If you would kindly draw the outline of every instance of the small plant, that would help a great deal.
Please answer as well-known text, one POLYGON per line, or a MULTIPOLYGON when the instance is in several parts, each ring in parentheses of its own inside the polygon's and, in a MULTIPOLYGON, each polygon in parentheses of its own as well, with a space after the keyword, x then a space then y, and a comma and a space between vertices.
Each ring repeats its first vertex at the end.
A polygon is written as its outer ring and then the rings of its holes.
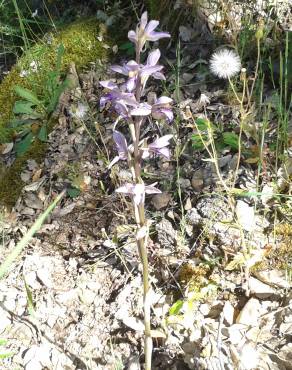
POLYGON ((62 44, 58 47, 56 67, 48 73, 44 85, 42 89, 44 92, 42 96, 38 96, 32 91, 19 86, 15 86, 15 92, 23 100, 17 100, 14 105, 13 111, 17 118, 10 123, 10 128, 14 129, 18 134, 20 140, 16 142, 15 147, 17 155, 22 155, 28 150, 32 142, 37 138, 44 143, 47 139, 47 122, 57 105, 61 94, 67 86, 67 81, 61 81, 61 68, 62 58, 64 54, 64 47, 62 44))
POLYGON ((119 117, 114 124, 113 138, 116 144, 118 155, 111 163, 110 167, 120 160, 127 161, 132 175, 133 183, 127 183, 118 188, 116 192, 128 195, 132 200, 137 227, 136 238, 143 269, 144 307, 145 342, 145 370, 151 370, 152 344, 152 339, 150 321, 150 309, 151 305, 147 250, 147 243, 149 228, 149 223, 145 217, 144 205, 146 194, 161 193, 155 186, 157 184, 146 185, 141 177, 143 160, 151 156, 161 155, 169 159, 170 153, 168 146, 172 135, 166 135, 156 139, 151 144, 147 144, 147 140, 140 141, 141 129, 150 117, 156 120, 165 120, 170 123, 173 119, 173 115, 170 105, 173 100, 163 95, 150 104, 145 101, 144 97, 146 84, 150 76, 163 81, 165 78, 161 71, 164 67, 157 64, 161 54, 158 48, 149 53, 145 64, 141 63, 142 54, 146 49, 146 42, 171 37, 168 33, 154 31, 160 22, 153 20, 148 22, 147 11, 142 16, 140 22, 137 26, 136 31, 129 31, 128 37, 135 46, 136 58, 121 66, 115 65, 111 67, 112 71, 128 76, 126 83, 119 86, 111 81, 101 81, 101 85, 109 91, 102 97, 100 103, 102 109, 108 102, 119 117), (116 127, 120 121, 126 122, 133 143, 128 144, 126 138, 116 127))

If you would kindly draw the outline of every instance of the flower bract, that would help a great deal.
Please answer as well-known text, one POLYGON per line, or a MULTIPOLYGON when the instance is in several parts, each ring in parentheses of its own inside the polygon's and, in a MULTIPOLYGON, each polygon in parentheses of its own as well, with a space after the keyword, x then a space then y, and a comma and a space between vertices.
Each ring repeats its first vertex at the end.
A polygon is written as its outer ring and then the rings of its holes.
POLYGON ((169 38, 170 34, 166 32, 155 32, 154 30, 158 27, 159 23, 158 21, 154 20, 150 20, 148 24, 148 16, 147 12, 144 12, 141 17, 140 24, 136 27, 136 31, 132 30, 128 32, 128 36, 129 40, 135 43, 137 48, 141 53, 146 42, 147 41, 156 41, 162 38, 169 38))
POLYGON ((126 183, 126 184, 116 189, 116 192, 126 194, 132 197, 135 204, 138 205, 144 203, 145 199, 145 194, 154 194, 161 193, 161 191, 155 187, 156 183, 155 183, 151 185, 146 185, 143 183, 134 184, 130 183, 126 183))

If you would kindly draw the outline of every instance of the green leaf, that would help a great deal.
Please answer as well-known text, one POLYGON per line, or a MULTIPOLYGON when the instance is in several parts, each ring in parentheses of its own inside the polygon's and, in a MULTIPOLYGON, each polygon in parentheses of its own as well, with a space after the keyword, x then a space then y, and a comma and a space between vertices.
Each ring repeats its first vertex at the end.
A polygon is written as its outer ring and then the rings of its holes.
POLYGON ((223 140, 225 144, 229 146, 233 149, 236 150, 238 150, 239 147, 238 142, 239 138, 238 135, 232 132, 224 132, 223 135, 223 140))
POLYGON ((176 301, 170 308, 169 311, 169 315, 177 315, 180 311, 182 307, 184 302, 181 300, 176 301))
POLYGON ((65 81, 57 86, 53 89, 53 92, 48 105, 46 109, 48 114, 52 113, 55 109, 59 101, 60 96, 67 87, 69 84, 68 80, 65 80, 65 81))
POLYGON ((200 150, 204 149, 204 145, 202 140, 204 140, 206 143, 208 140, 208 139, 207 135, 201 135, 201 138, 199 134, 193 134, 191 138, 192 140, 192 147, 196 150, 200 150))
POLYGON ((81 192, 80 189, 79 189, 72 187, 67 189, 67 194, 68 194, 70 198, 74 198, 80 195, 81 192))
POLYGON ((43 141, 41 142, 46 142, 47 140, 47 125, 45 124, 43 124, 40 129, 38 133, 38 136, 39 140, 43 141))
POLYGON ((11 128, 19 128, 21 126, 31 124, 32 122, 31 120, 21 119, 14 119, 12 120, 8 123, 8 126, 11 128))
POLYGON ((197 126, 200 131, 206 131, 208 128, 208 120, 204 118, 197 118, 196 121, 195 120, 197 126))
POLYGON ((197 125, 198 130, 203 131, 207 131, 209 127, 210 128, 215 131, 218 128, 207 119, 203 118, 197 118, 195 122, 196 122, 196 127, 197 125))
POLYGON ((33 92, 27 89, 17 85, 14 88, 15 92, 22 98, 36 105, 40 105, 42 104, 40 100, 35 96, 33 92))
POLYGON ((35 222, 18 243, 0 266, 0 280, 5 276, 9 269, 12 264, 21 252, 26 246, 34 235, 41 227, 50 213, 51 213, 57 204, 62 198, 65 194, 65 190, 61 193, 60 193, 44 212, 39 216, 35 222))
POLYGON ((8 339, 0 338, 0 344, 1 346, 6 345, 8 341, 6 340, 8 339))
POLYGON ((63 44, 60 44, 57 51, 57 55, 56 70, 59 72, 61 68, 62 59, 65 51, 65 48, 63 44))
POLYGON ((135 54, 135 49, 133 43, 129 42, 126 42, 119 46, 119 49, 125 52, 126 52, 127 55, 130 56, 135 54))
POLYGON ((129 42, 126 42, 122 44, 119 46, 120 51, 121 50, 135 49, 134 48, 133 43, 129 42))
POLYGON ((28 311, 31 316, 34 316, 35 314, 35 305, 33 301, 33 296, 30 288, 26 282, 25 278, 23 276, 25 288, 26 292, 27 300, 28 311))
POLYGON ((34 103, 27 101, 16 101, 13 108, 13 112, 16 114, 32 114, 34 111, 32 107, 32 106, 36 105, 34 103))
POLYGON ((3 359, 8 358, 13 356, 15 354, 12 352, 9 352, 5 353, 0 353, 0 359, 3 359))
POLYGON ((20 141, 15 144, 15 148, 17 156, 19 156, 23 154, 28 150, 30 146, 33 141, 34 137, 32 133, 30 131, 28 134, 23 137, 20 141))

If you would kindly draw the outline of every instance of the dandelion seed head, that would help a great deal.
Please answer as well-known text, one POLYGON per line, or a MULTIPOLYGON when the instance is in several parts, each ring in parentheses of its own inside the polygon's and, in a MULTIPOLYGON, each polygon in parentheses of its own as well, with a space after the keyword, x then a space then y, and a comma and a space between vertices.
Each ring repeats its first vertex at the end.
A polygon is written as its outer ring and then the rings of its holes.
POLYGON ((210 69, 212 73, 220 78, 227 79, 232 77, 238 73, 241 69, 241 63, 240 58, 237 53, 231 50, 226 49, 222 49, 214 53, 211 58, 210 63, 210 69))
POLYGON ((78 104, 79 105, 70 107, 69 112, 72 117, 80 120, 84 119, 88 110, 88 108, 85 104, 78 102, 78 104))

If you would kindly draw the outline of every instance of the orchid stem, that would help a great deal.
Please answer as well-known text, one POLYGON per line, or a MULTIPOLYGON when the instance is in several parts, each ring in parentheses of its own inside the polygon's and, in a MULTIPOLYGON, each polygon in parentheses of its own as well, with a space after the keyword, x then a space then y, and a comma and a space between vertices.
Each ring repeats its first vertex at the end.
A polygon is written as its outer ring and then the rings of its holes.
MULTIPOLYGON (((151 306, 149 270, 147 251, 147 232, 145 237, 137 238, 137 245, 142 265, 143 285, 143 299, 144 321, 144 336, 145 370, 151 370, 153 341, 151 335, 151 306)), ((134 125, 131 129, 134 148, 134 181, 137 183, 143 183, 141 176, 141 156, 139 148, 140 136, 140 129, 143 122, 143 117, 135 119, 134 125)), ((147 225, 145 215, 144 202, 139 205, 134 205, 136 222, 139 228, 141 228, 147 225)), ((143 87, 140 78, 138 78, 136 89, 136 98, 137 102, 140 102, 143 87)), ((136 53, 136 62, 140 64, 140 45, 137 46, 136 53)))

